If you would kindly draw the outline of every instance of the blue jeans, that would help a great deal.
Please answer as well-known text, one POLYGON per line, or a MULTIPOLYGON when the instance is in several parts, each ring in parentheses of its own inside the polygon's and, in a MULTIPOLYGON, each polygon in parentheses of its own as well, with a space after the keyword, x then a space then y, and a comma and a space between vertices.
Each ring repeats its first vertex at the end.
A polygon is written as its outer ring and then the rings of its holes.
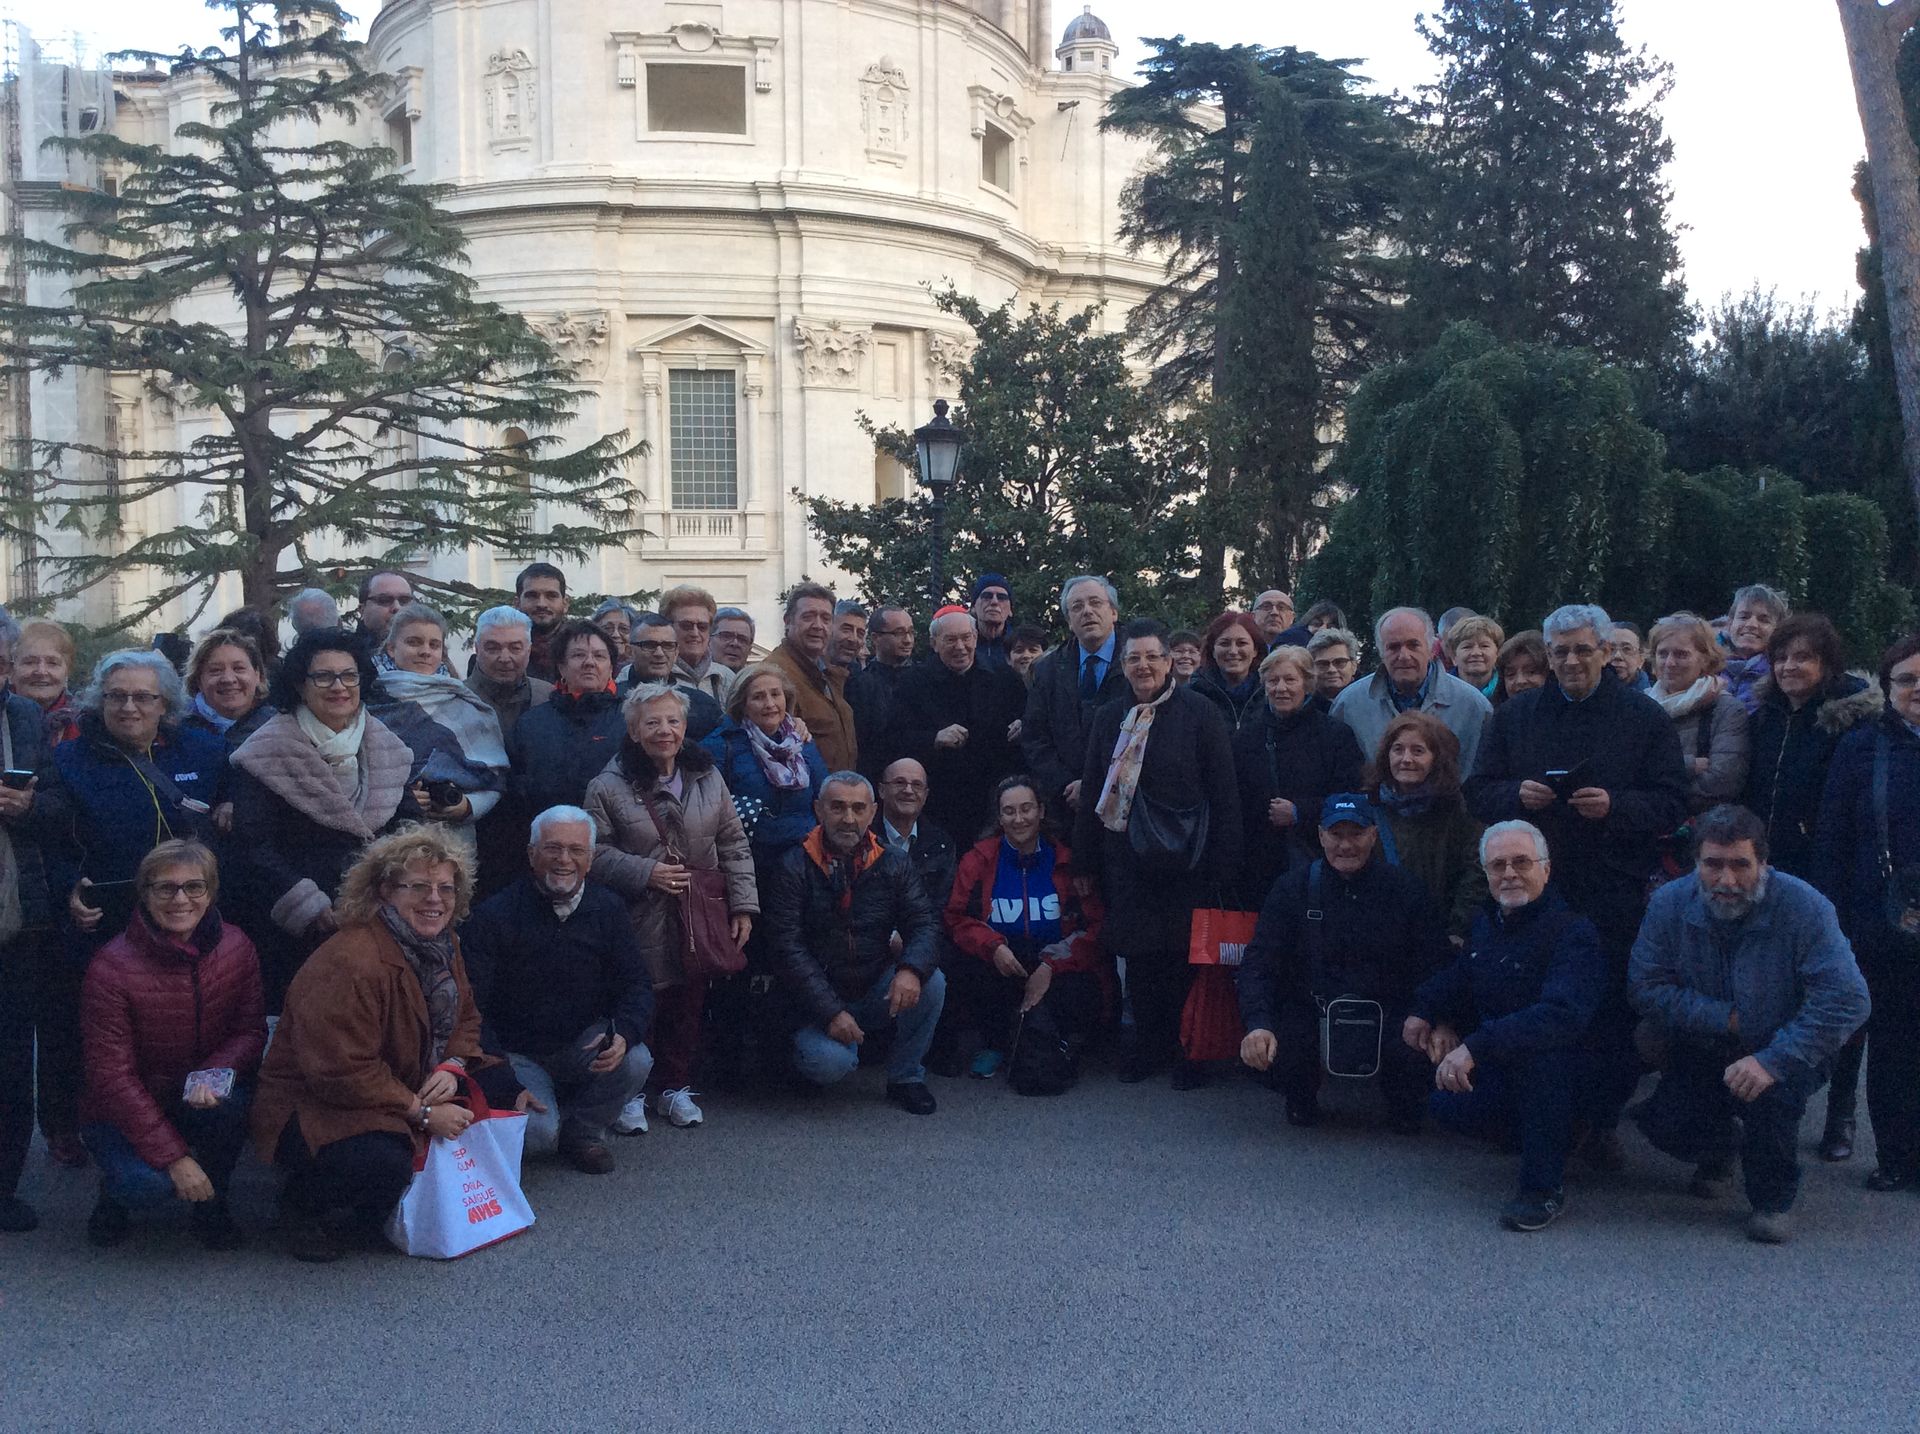
MULTIPOLYGON (((251 1091, 237 1086, 231 1096, 208 1109, 198 1109, 177 1101, 166 1112, 212 1184, 217 1198, 225 1198, 234 1168, 247 1143, 251 1091)), ((143 1160, 117 1126, 97 1122, 82 1129, 81 1138, 101 1170, 102 1196, 133 1211, 162 1208, 175 1198, 171 1176, 143 1160)))
MULTIPOLYGON (((924 1058, 932 1040, 944 1004, 945 979, 938 970, 924 980, 920 1002, 893 1019, 887 1013, 889 987, 898 968, 890 965, 863 997, 848 1004, 847 1011, 868 1035, 893 1024, 895 1037, 887 1060, 887 1082, 891 1085, 925 1083, 924 1058)), ((821 1025, 807 1025, 793 1034, 793 1058, 800 1077, 818 1086, 833 1085, 851 1074, 858 1065, 858 1047, 833 1040, 821 1025)))
POLYGON ((1477 1060, 1470 1076, 1473 1088, 1470 1092, 1435 1091, 1430 1107, 1438 1125, 1472 1136, 1493 1139, 1517 1134, 1521 1149, 1519 1189, 1533 1194, 1561 1190, 1575 1122, 1583 1103, 1582 1092, 1591 1089, 1593 1061, 1580 1049, 1553 1048, 1506 1060, 1477 1060))
POLYGON ((523 1154, 548 1155, 558 1150, 563 1136, 570 1141, 604 1142, 608 1128, 624 1106, 643 1090, 654 1061, 645 1044, 630 1045, 621 1065, 603 1074, 586 1070, 592 1051, 569 1048, 542 1061, 517 1053, 508 1054, 516 1079, 548 1109, 543 1113, 528 1110, 523 1154))

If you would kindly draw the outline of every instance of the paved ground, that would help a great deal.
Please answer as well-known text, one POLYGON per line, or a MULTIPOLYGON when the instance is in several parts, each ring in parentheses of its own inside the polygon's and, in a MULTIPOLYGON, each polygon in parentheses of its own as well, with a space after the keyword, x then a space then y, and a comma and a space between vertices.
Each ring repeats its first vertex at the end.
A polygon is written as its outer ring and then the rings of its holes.
MULTIPOLYGON (((1368 1104, 1314 1133, 1285 1128, 1274 1096, 1238 1081, 1193 1093, 1118 1086, 1101 1071, 1063 1099, 1022 1100, 998 1082, 936 1081, 942 1111, 919 1121, 879 1103, 877 1072, 821 1097, 713 1098, 706 1129, 662 1130, 619 1144, 620 1171, 602 1179, 544 1166, 529 1181, 540 1224, 510 1243, 445 1267, 377 1252, 318 1269, 293 1264, 266 1230, 239 1256, 205 1257, 182 1230, 146 1230, 118 1251, 84 1245, 91 1178, 33 1161, 25 1190, 47 1217, 36 1235, 0 1238, 0 1430, 748 1430, 1911 1429, 1916 1425, 1915 1331, 1920 1331, 1920 1198, 1860 1191, 1868 1162, 1810 1167, 1797 1242, 1767 1250, 1742 1239, 1734 1206, 1708 1207, 1685 1196, 1680 1171, 1636 1142, 1626 1174, 1578 1179, 1561 1223, 1532 1238, 1502 1233, 1493 1218, 1514 1171, 1510 1157, 1445 1137, 1397 1138, 1371 1126, 1368 1104)), ((243 1214, 256 1229, 270 1217, 256 1171, 243 1214)))

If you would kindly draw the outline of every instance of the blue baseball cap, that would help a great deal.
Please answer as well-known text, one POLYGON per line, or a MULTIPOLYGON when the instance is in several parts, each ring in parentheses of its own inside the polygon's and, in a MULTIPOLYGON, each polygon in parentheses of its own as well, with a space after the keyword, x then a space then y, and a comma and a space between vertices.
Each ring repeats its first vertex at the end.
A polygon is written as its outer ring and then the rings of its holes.
POLYGON ((1368 799, 1364 794, 1348 792, 1331 795, 1324 800, 1319 823, 1322 828, 1329 828, 1342 823, 1371 828, 1376 825, 1376 816, 1368 799))

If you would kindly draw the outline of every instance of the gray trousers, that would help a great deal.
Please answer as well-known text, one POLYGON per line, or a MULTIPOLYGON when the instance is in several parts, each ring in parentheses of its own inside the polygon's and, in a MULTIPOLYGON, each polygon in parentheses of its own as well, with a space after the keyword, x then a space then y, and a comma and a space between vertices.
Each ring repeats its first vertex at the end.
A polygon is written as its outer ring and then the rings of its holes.
POLYGON ((514 1052, 508 1055, 518 1081, 547 1108, 545 1113, 529 1111, 524 1149, 527 1154, 544 1155, 554 1153, 562 1142, 604 1141, 609 1126, 626 1104, 643 1090, 654 1060, 644 1043, 630 1046, 622 1063, 611 1071, 595 1074, 589 1068, 606 1027, 598 1022, 574 1041, 540 1059, 514 1052))

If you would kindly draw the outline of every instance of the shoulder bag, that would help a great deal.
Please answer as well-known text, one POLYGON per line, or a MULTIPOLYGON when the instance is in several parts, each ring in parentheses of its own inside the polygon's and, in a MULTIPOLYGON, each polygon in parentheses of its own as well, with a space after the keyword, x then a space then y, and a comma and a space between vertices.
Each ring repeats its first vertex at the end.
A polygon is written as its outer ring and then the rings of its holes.
MULTIPOLYGON (((736 974, 746 968, 746 955, 732 937, 724 874, 717 869, 690 867, 689 890, 674 898, 681 939, 680 955, 690 981, 736 974)), ((662 838, 669 829, 661 816, 654 793, 645 791, 640 797, 662 838)), ((663 850, 673 864, 687 865, 686 856, 663 841, 663 850)))
POLYGON ((1898 947, 1908 955, 1920 954, 1920 868, 1910 867, 1895 871, 1890 850, 1889 801, 1891 743, 1887 732, 1883 729, 1876 733, 1872 788, 1878 868, 1883 884, 1883 909, 1886 922, 1899 940, 1898 947))

